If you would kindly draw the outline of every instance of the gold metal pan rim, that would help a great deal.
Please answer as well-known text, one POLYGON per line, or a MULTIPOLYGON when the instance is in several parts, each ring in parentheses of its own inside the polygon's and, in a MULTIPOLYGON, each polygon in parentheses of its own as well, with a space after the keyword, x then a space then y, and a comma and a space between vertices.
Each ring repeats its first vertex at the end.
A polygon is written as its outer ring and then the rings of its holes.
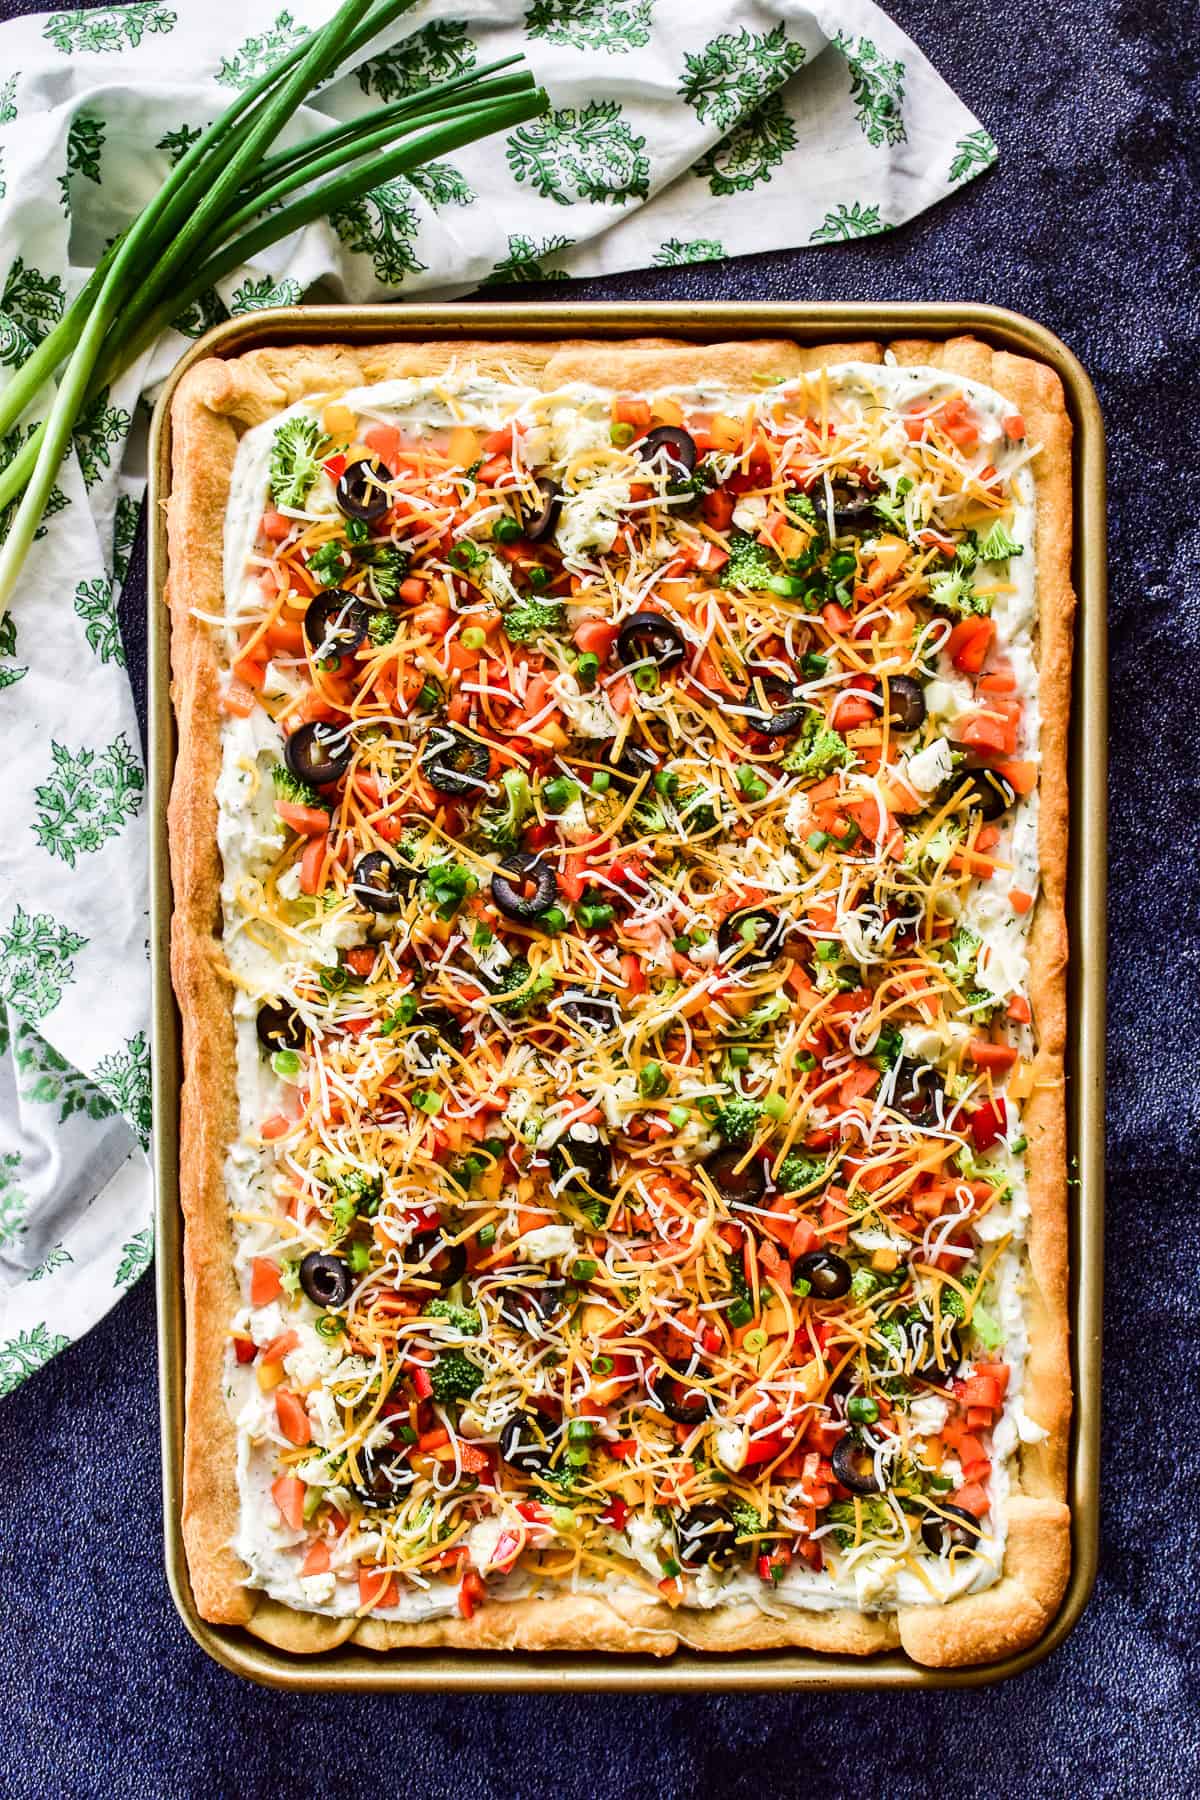
POLYGON ((1107 703, 1104 427, 1094 389, 1081 364, 1057 336, 1021 314, 990 306, 947 303, 667 303, 467 304, 437 307, 305 307, 278 309, 227 322, 193 344, 165 383, 151 426, 148 616, 154 1104, 160 1397, 166 1574, 184 1627, 208 1654, 231 1671, 271 1687, 304 1691, 434 1692, 627 1691, 662 1693, 812 1689, 977 1688, 1008 1678, 1046 1658, 1077 1624, 1095 1580, 1099 1537, 1099 1450, 1103 1211, 1107 703), (167 566, 164 504, 170 492, 170 406, 175 385, 194 360, 281 342, 473 336, 561 336, 564 330, 594 338, 660 334, 704 341, 769 333, 807 342, 914 334, 932 338, 970 332, 994 347, 1036 357, 1061 375, 1074 428, 1074 574, 1078 611, 1071 718, 1070 777, 1073 822, 1068 903, 1072 958, 1068 1060, 1068 1153, 1076 1180, 1070 1187, 1070 1281, 1072 1374, 1076 1403, 1069 1463, 1069 1496, 1073 1520, 1073 1566, 1060 1612, 1038 1643, 1017 1656, 972 1669, 928 1671, 895 1651, 868 1660, 800 1651, 719 1655, 679 1652, 671 1658, 411 1652, 386 1658, 346 1649, 302 1659, 263 1645, 238 1628, 215 1627, 199 1617, 190 1587, 180 1528, 184 1368, 182 1238, 177 1185, 180 1028, 169 973, 170 888, 165 815, 176 746, 170 698, 168 613, 163 598, 167 566))

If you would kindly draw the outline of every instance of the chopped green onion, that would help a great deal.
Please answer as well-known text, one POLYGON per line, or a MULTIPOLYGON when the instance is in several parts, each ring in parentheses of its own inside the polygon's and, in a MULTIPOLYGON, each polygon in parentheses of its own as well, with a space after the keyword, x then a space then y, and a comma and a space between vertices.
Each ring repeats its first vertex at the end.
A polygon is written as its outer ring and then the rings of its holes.
POLYGON ((852 1424, 867 1425, 875 1423, 879 1417, 879 1406, 874 1398, 867 1396, 852 1396, 847 1403, 847 1418, 852 1424))
POLYGON ((496 1239, 496 1225, 491 1223, 482 1226, 478 1234, 478 1241, 481 1247, 489 1247, 496 1239))
POLYGON ((273 1071, 282 1078, 292 1077, 299 1073, 301 1066, 301 1059, 296 1052, 289 1050, 279 1050, 272 1055, 271 1064, 273 1071))
POLYGON ((623 447, 631 443, 635 435, 633 426, 623 421, 618 421, 613 423, 610 429, 610 440, 616 447, 623 447))
POLYGON ((675 1105, 668 1111, 668 1118, 671 1125, 677 1129, 683 1129, 689 1123, 691 1115, 690 1109, 681 1105, 675 1105))
POLYGON ((660 1098, 667 1091, 668 1085, 667 1077, 658 1061, 647 1061, 641 1068, 638 1077, 638 1088, 642 1097, 648 1099, 660 1098))
POLYGON ((616 916, 612 904, 604 903, 582 902, 576 908, 576 920, 586 929, 602 929, 611 924, 616 916))
POLYGON ((750 1062, 750 1051, 748 1046, 742 1045, 734 1045, 729 1048, 728 1059, 731 1065, 736 1068, 745 1068, 750 1062))
POLYGON ((534 589, 541 590, 550 585, 551 579, 550 571, 543 566, 534 564, 528 570, 528 581, 534 589))
POLYGON ((594 687, 600 666, 599 657, 593 652, 584 652, 577 660, 575 666, 576 677, 581 687, 586 691, 594 687))
POLYGON ((750 1322, 754 1315, 753 1307, 748 1299, 740 1298, 729 1309, 727 1315, 729 1324, 735 1329, 739 1329, 750 1322))
POLYGON ((491 533, 493 540, 502 543, 512 543, 516 541, 523 535, 521 527, 517 520, 510 515, 504 515, 494 521, 491 533))
POLYGON ((590 786, 592 792, 601 794, 607 792, 611 785, 611 774, 603 769, 592 772, 590 786))
POLYGON ((420 1110, 430 1116, 435 1116, 442 1108, 442 1098, 428 1090, 416 1089, 412 1095, 413 1104, 420 1110))
POLYGON ((781 1094, 770 1094, 763 1100, 763 1113, 777 1122, 787 1116, 788 1107, 786 1099, 781 1094))
POLYGON ((591 1372, 600 1375, 606 1375, 612 1372, 615 1365, 612 1357, 602 1354, 593 1358, 591 1364, 591 1372))
POLYGON ((468 627, 461 633, 461 640, 464 647, 469 650, 478 650, 483 648, 487 641, 487 633, 479 627, 468 627))
POLYGON ((597 1271, 598 1264, 593 1258, 580 1258, 571 1267, 571 1279, 578 1282, 587 1282, 593 1279, 597 1271))

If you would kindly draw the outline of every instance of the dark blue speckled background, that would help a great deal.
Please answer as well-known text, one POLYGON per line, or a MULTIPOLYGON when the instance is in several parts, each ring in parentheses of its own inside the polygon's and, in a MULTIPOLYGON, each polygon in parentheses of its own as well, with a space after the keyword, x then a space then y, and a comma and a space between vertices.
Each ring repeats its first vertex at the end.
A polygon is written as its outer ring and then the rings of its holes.
MULTIPOLYGON (((817 1695, 670 1700, 575 1697, 309 1700, 257 1690, 220 1670, 191 1644, 173 1611, 162 1574, 152 1285, 145 1281, 105 1323, 0 1408, 0 1789, 11 1799, 388 1795, 632 1800, 643 1795, 989 1795, 1183 1796, 1200 1788, 1196 1585, 1197 1333, 1195 1223, 1200 1177, 1200 1005, 1195 753, 1200 632, 1195 421, 1200 341, 1195 258, 1200 239, 1196 8, 1134 0, 1034 0, 1007 8, 979 0, 890 0, 890 9, 1001 143, 999 168, 902 232, 853 246, 577 285, 571 297, 982 300, 1023 310, 1058 332, 1089 368, 1107 416, 1111 450, 1112 686, 1112 852, 1108 1285, 1102 1566, 1093 1601, 1074 1635, 1050 1662, 999 1689, 920 1696, 817 1695)), ((140 662, 142 588, 129 585, 125 621, 135 678, 140 662)), ((0 16, 35 9, 23 0, 0 0, 0 16)))

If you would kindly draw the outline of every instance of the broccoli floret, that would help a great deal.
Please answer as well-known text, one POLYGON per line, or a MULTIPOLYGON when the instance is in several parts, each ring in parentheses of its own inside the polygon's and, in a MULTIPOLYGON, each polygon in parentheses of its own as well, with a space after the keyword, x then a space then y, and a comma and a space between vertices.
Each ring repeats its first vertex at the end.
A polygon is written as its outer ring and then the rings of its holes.
POLYGON ((349 1231, 358 1218, 372 1218, 377 1214, 383 1198, 383 1179, 381 1173, 369 1174, 360 1170, 353 1170, 333 1180, 335 1198, 330 1209, 332 1222, 339 1236, 349 1231))
POLYGON ((861 1267, 855 1271, 850 1284, 849 1296, 852 1301, 858 1304, 864 1304, 882 1290, 886 1284, 881 1275, 867 1267, 861 1267))
POLYGON ((310 415, 302 414, 283 421, 276 431, 270 453, 269 476, 272 495, 277 504, 302 507, 320 471, 317 447, 322 442, 322 432, 318 421, 310 415))
POLYGON ((964 989, 976 980, 978 957, 982 941, 979 935, 966 926, 960 926, 955 930, 948 943, 944 959, 946 974, 956 988, 964 989))
POLYGON ((426 1307, 424 1316, 446 1320, 464 1335, 475 1336, 481 1333, 481 1318, 478 1310, 460 1305, 442 1298, 436 1298, 426 1307))
POLYGON ((813 709, 807 715, 800 733, 783 759, 782 768, 807 780, 823 776, 838 767, 849 765, 854 758, 842 735, 831 727, 817 710, 813 709))
POLYGON ((728 1509, 737 1531, 737 1535, 742 1538, 759 1536, 768 1526, 770 1517, 760 1513, 757 1506, 739 1496, 733 1496, 728 1503, 728 1509))
POLYGON ((368 626, 368 639, 376 647, 381 647, 391 643, 397 635, 400 623, 400 615, 390 612, 381 611, 372 613, 368 626))
POLYGON ((1023 548, 1000 521, 996 521, 978 547, 978 558, 986 562, 1002 561, 1012 556, 1023 554, 1023 548))
POLYGON ((534 976, 528 960, 519 956, 514 958, 493 980, 490 998, 491 1005, 501 1011, 520 1012, 552 990, 554 985, 552 976, 541 972, 534 976))
POLYGON ((720 585, 724 587, 740 587, 759 590, 768 588, 771 581, 779 572, 780 565, 777 556, 767 550, 746 532, 735 530, 729 536, 729 560, 721 570, 720 585))
POLYGON ((479 828, 486 841, 494 848, 506 853, 516 848, 522 825, 533 809, 533 798, 527 774, 523 769, 509 768, 501 776, 501 785, 504 796, 504 810, 500 812, 486 812, 479 817, 479 828))
POLYGON ((815 526, 819 526, 821 522, 814 503, 809 495, 794 491, 787 494, 785 503, 788 511, 798 518, 815 526))
POLYGON ((827 1507, 825 1521, 837 1527, 833 1534, 840 1548, 846 1549, 865 1538, 896 1535, 894 1514, 881 1497, 864 1497, 857 1502, 858 1512, 854 1501, 834 1501, 827 1507), (858 1530, 861 1521, 861 1538, 858 1530))
POLYGON ((742 1039, 758 1037, 772 1023, 788 1010, 788 1000, 782 995, 774 995, 741 1018, 732 1022, 723 1031, 724 1037, 742 1039))
POLYGON ((373 545, 358 552, 368 569, 371 583, 378 598, 385 603, 393 601, 398 597, 400 585, 407 576, 410 560, 407 553, 389 544, 373 545))
POLYGON ((639 800, 631 811, 630 820, 638 835, 657 835, 667 831, 667 820, 662 808, 654 798, 647 796, 639 800))
POLYGON ((484 1373, 461 1350, 449 1350, 440 1355, 430 1370, 433 1397, 438 1403, 465 1402, 473 1396, 484 1380, 484 1373))
POLYGON ((720 814, 719 798, 710 790, 700 785, 685 791, 677 798, 676 807, 682 827, 689 834, 702 834, 715 828, 720 814))
POLYGON ((828 1166, 825 1159, 810 1157, 801 1152, 793 1152, 785 1157, 776 1179, 777 1188, 782 1192, 789 1193, 809 1186, 825 1175, 828 1166))
POLYGON ((957 561, 955 567, 929 577, 928 602, 939 610, 959 618, 991 613, 992 597, 978 595, 966 571, 957 561))
POLYGON ((728 1145, 739 1146, 748 1145, 754 1137, 762 1117, 762 1103, 739 1095, 729 1101, 718 1110, 714 1121, 716 1128, 728 1145))
POLYGON ((565 613, 562 603, 554 601, 542 601, 530 596, 502 615, 503 627, 511 642, 527 645, 542 636, 559 634, 565 627, 565 613))
POLYGON ((312 807, 318 807, 324 804, 312 786, 294 775, 283 763, 276 763, 271 771, 273 784, 278 799, 292 805, 312 807))

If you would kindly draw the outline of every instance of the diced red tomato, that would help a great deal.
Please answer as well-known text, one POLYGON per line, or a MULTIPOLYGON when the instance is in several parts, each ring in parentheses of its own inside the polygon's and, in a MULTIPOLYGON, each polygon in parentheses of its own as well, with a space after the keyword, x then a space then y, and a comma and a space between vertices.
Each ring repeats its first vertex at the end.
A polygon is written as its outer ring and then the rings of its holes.
POLYGON ((722 487, 705 494, 701 504, 701 513, 705 521, 712 529, 723 532, 731 526, 736 498, 722 487))
POLYGON ((300 1570, 301 1577, 305 1577, 327 1573, 330 1569, 331 1559, 328 1544, 321 1540, 317 1540, 310 1546, 300 1570))
POLYGON ((399 1588, 395 1577, 385 1570, 370 1566, 360 1565, 358 1579, 360 1606, 373 1610, 396 1606, 399 1598, 399 1588))
POLYGON ((257 1354, 257 1347, 251 1338, 243 1336, 234 1336, 233 1343, 236 1361, 240 1365, 245 1365, 253 1362, 257 1354))
POLYGON ((293 529, 295 522, 277 511, 269 510, 264 513, 260 525, 260 534, 270 541, 278 542, 285 540, 293 529))
POLYGON ((964 672, 977 673, 981 671, 995 634, 995 626, 990 618, 974 616, 960 621, 953 628, 944 647, 954 667, 964 672))
POLYGON ((300 1344, 299 1334, 293 1329, 288 1329, 278 1335, 262 1348, 261 1359, 264 1364, 280 1361, 300 1344))
POLYGON ((989 1509, 989 1501, 985 1489, 977 1483, 971 1482, 964 1485, 948 1496, 948 1503, 961 1508, 978 1518, 985 1516, 989 1509))
POLYGON ((278 1265, 269 1258, 257 1257, 252 1259, 251 1267, 250 1298, 251 1304, 257 1306, 266 1304, 280 1295, 283 1291, 278 1265))
POLYGON ((583 621, 574 631, 574 641, 580 652, 596 654, 601 663, 607 660, 617 636, 617 628, 605 620, 594 619, 583 621))

